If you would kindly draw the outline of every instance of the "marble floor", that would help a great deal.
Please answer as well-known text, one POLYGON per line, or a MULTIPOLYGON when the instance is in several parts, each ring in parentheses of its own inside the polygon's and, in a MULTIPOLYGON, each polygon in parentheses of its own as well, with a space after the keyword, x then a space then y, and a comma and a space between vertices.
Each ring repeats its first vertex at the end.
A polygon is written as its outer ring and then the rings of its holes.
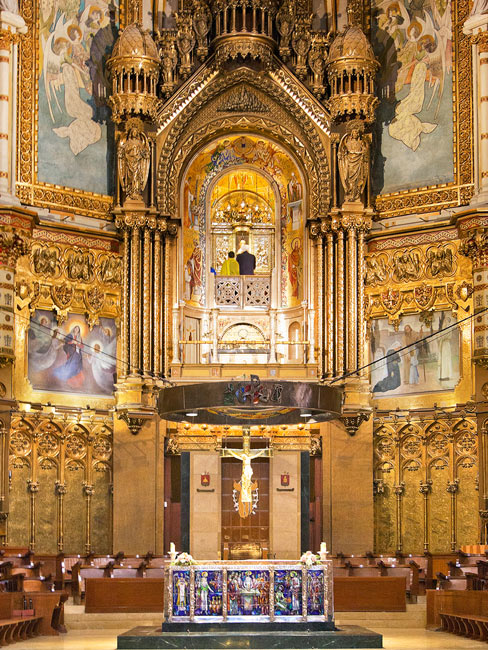
MULTIPOLYGON (((390 650, 480 650, 487 647, 486 643, 470 640, 447 634, 419 629, 391 629, 369 628, 384 635, 384 648, 390 650)), ((15 644, 14 648, 20 650, 116 650, 116 634, 127 630, 73 630, 67 634, 56 637, 39 637, 35 639, 15 644)))

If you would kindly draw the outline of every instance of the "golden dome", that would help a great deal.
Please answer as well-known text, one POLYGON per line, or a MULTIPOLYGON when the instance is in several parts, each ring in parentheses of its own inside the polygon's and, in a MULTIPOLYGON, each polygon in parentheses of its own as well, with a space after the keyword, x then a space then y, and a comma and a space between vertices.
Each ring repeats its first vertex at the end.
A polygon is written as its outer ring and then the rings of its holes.
POLYGON ((160 59, 156 44, 148 31, 144 30, 140 24, 136 23, 132 23, 123 30, 116 41, 112 53, 112 59, 129 57, 134 59, 143 58, 153 59, 159 61, 160 59))
POLYGON ((329 51, 328 64, 341 60, 354 59, 360 59, 368 61, 376 62, 372 48, 361 28, 357 25, 351 25, 346 28, 344 32, 337 35, 332 44, 329 51))

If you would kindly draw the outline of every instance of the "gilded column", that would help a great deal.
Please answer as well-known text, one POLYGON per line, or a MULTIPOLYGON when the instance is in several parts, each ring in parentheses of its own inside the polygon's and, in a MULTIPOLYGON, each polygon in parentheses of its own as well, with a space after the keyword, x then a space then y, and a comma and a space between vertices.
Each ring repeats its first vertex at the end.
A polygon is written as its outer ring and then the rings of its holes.
POLYGON ((148 225, 145 226, 143 237, 143 302, 142 309, 143 319, 142 328, 143 334, 142 357, 142 371, 144 376, 147 377, 151 374, 151 330, 153 330, 151 319, 152 297, 152 277, 151 279, 153 253, 151 237, 151 231, 148 225))
POLYGON ((488 66, 488 32, 484 31, 473 38, 477 46, 477 55, 479 90, 480 94, 478 104, 478 136, 479 158, 479 177, 480 193, 488 196, 488 66))
POLYGON ((133 226, 131 234, 131 272, 130 279, 131 283, 130 292, 130 316, 129 320, 130 332, 130 372, 132 376, 138 375, 140 367, 139 341, 140 337, 140 242, 140 229, 137 224, 133 226))
POLYGON ((464 25, 463 30, 466 35, 471 36, 473 60, 473 101, 475 122, 474 127, 474 135, 475 149, 478 154, 475 158, 475 193, 471 203, 486 203, 488 199, 488 14, 471 14, 464 25))
MULTIPOLYGON (((357 341, 358 349, 358 366, 362 367, 366 365, 365 344, 365 257, 365 243, 364 245, 365 233, 364 228, 360 228, 358 234, 358 244, 357 248, 358 262, 358 301, 357 305, 358 315, 357 341)), ((365 376, 365 371, 363 371, 361 376, 365 376)))
POLYGON ((423 497, 423 522, 424 520, 423 529, 424 527, 423 536, 424 540, 423 542, 424 548, 424 552, 428 552, 429 548, 429 495, 431 491, 432 480, 430 479, 424 481, 420 481, 420 485, 419 490, 423 497))
POLYGON ((346 368, 347 372, 353 372, 357 367, 357 334, 358 330, 357 309, 357 302, 358 298, 357 291, 357 261, 356 232, 354 226, 350 226, 347 231, 347 363, 346 368))
POLYGON ((179 322, 179 309, 177 306, 173 308, 172 317, 172 359, 171 364, 177 364, 182 363, 179 356, 180 346, 179 339, 180 341, 179 322))
POLYGON ((269 363, 276 363, 276 314, 276 310, 271 308, 270 313, 270 354, 269 363))
POLYGON ((334 272, 334 234, 329 228, 326 233, 327 249, 327 294, 326 298, 327 304, 327 353, 329 361, 327 372, 327 376, 330 377, 334 375, 334 364, 335 360, 334 349, 334 289, 335 285, 334 272))
POLYGON ((161 340, 162 336, 161 311, 161 307, 163 300, 161 277, 161 232, 158 226, 154 233, 154 278, 153 301, 154 323, 153 330, 154 334, 153 345, 153 368, 154 374, 157 378, 161 373, 161 340))
POLYGON ((340 226, 337 231, 337 250, 336 273, 336 293, 335 297, 336 309, 336 353, 337 357, 336 374, 340 376, 344 373, 344 310, 345 294, 344 271, 344 232, 340 226))
POLYGON ((66 484, 56 480, 55 485, 55 492, 57 496, 57 508, 58 512, 57 529, 57 545, 59 553, 63 552, 64 546, 64 497, 66 493, 66 484))
POLYGON ((446 489, 451 496, 451 509, 450 523, 451 545, 451 551, 456 551, 457 545, 457 534, 456 527, 457 517, 456 508, 457 494, 459 487, 459 479, 455 478, 454 480, 448 482, 446 489))
MULTIPOLYGON (((480 405, 480 412, 477 416, 477 424, 479 440, 479 505, 480 527, 480 543, 485 544, 488 540, 488 438, 484 408, 485 395, 488 384, 488 313, 487 309, 488 305, 488 217, 477 213, 458 220, 458 228, 462 239, 459 248, 459 253, 471 259, 472 263, 473 300, 474 312, 472 354, 472 360, 475 364, 474 371, 475 395, 476 400, 480 405)), ((451 493, 451 497, 455 498, 455 493, 451 493)))
POLYGON ((328 351, 325 344, 325 331, 326 325, 324 305, 324 275, 325 271, 324 256, 324 247, 323 238, 319 235, 316 242, 317 260, 317 271, 316 276, 317 280, 317 299, 319 308, 318 321, 318 337, 319 361, 318 376, 322 377, 325 371, 324 360, 326 365, 328 362, 328 351))
POLYGON ((120 374, 121 378, 125 378, 129 371, 129 288, 130 266, 130 246, 129 229, 124 226, 123 233, 123 271, 122 290, 121 303, 122 315, 121 338, 121 370, 120 374))

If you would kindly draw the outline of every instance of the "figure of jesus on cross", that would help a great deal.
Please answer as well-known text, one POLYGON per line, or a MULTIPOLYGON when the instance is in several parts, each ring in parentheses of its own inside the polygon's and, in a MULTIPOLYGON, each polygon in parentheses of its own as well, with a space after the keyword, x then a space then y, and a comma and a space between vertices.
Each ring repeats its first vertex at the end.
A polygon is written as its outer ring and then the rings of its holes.
POLYGON ((251 452, 250 443, 250 429, 247 427, 243 427, 243 449, 221 448, 221 457, 233 457, 242 461, 242 471, 240 483, 234 482, 234 488, 239 494, 239 514, 241 518, 246 518, 252 513, 252 500, 253 502, 252 492, 256 490, 258 486, 257 482, 252 480, 252 476, 253 472, 251 464, 251 460, 260 457, 270 457, 272 454, 272 449, 268 447, 251 452))

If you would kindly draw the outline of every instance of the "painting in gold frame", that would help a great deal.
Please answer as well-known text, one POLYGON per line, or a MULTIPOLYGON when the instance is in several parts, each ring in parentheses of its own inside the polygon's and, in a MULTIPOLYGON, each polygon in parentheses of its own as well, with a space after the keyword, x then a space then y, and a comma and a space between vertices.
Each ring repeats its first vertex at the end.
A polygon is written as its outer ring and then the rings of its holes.
MULTIPOLYGON (((19 47, 19 64, 17 177, 16 192, 23 203, 55 210, 65 211, 107 219, 113 201, 109 193, 100 193, 83 188, 75 188, 76 166, 72 172, 73 182, 60 174, 60 182, 56 182, 50 170, 40 171, 49 182, 39 180, 39 117, 40 81, 52 96, 51 110, 60 112, 57 82, 50 84, 51 71, 46 70, 43 78, 44 51, 50 38, 49 47, 56 64, 59 75, 59 81, 70 87, 71 109, 63 107, 67 123, 55 124, 54 128, 61 129, 56 137, 65 141, 67 148, 71 146, 73 139, 67 128, 80 117, 68 114, 76 112, 84 119, 91 121, 89 95, 93 81, 87 73, 83 90, 83 76, 73 64, 77 51, 80 61, 87 60, 83 52, 88 42, 92 45, 91 28, 94 37, 99 30, 90 27, 91 23, 108 28, 106 14, 116 9, 114 16, 120 28, 141 17, 141 0, 120 0, 116 3, 104 0, 100 3, 90 1, 83 4, 86 11, 73 13, 69 24, 59 24, 60 34, 50 33, 50 26, 45 27, 45 47, 41 47, 42 21, 49 23, 49 15, 53 27, 58 24, 63 2, 57 1, 49 3, 32 0, 20 0, 20 12, 29 28, 19 47), (104 9, 99 17, 95 9, 101 5, 104 9)), ((81 144, 72 143, 76 150, 81 144)), ((92 126, 93 138, 97 128, 92 126)))

